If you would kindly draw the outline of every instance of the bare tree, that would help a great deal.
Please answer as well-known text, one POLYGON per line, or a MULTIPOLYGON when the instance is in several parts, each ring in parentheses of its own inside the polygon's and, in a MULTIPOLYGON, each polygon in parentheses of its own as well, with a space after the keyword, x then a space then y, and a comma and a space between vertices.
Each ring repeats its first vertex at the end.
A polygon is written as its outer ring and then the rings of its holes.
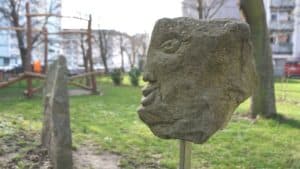
POLYGON ((109 73, 108 60, 112 55, 113 45, 113 37, 114 31, 106 30, 98 30, 97 35, 98 33, 98 38, 97 42, 99 47, 100 56, 102 60, 105 69, 105 73, 109 73))
POLYGON ((141 71, 144 67, 144 65, 146 60, 146 56, 148 47, 148 42, 149 38, 148 40, 149 37, 147 33, 143 33, 145 34, 141 34, 140 37, 140 45, 141 45, 140 49, 140 53, 139 57, 140 55, 139 62, 139 68, 141 71))
POLYGON ((198 4, 197 8, 198 12, 199 19, 202 19, 203 17, 203 0, 197 0, 198 4))
POLYGON ((119 36, 119 47, 121 59, 121 68, 122 72, 125 72, 124 63, 124 58, 125 46, 124 41, 125 35, 124 33, 120 33, 119 36))
MULTIPOLYGON (((6 20, 10 25, 8 26, 19 27, 24 27, 25 25, 25 19, 24 21, 25 13, 25 1, 21 0, 3 0, 0 9, 0 19, 2 20, 6 20)), ((15 30, 16 37, 20 54, 23 68, 25 68, 26 60, 28 60, 26 57, 27 53, 27 49, 25 41, 25 34, 23 31, 19 30, 15 30)), ((48 23, 49 16, 47 16, 42 19, 38 19, 33 21, 32 24, 35 25, 39 25, 40 28, 46 27, 48 23)), ((38 41, 42 33, 42 29, 40 32, 34 34, 32 41, 32 46, 35 47, 35 45, 38 41)), ((51 4, 48 12, 51 12, 61 6, 62 5, 55 2, 57 1, 53 0, 51 2, 51 4)), ((31 0, 31 6, 37 9, 40 5, 41 1, 35 0, 31 0)))
POLYGON ((136 63, 137 59, 139 59, 141 60, 142 58, 136 58, 140 56, 141 57, 145 56, 147 47, 147 43, 146 41, 147 35, 145 34, 135 34, 137 35, 129 36, 129 38, 130 48, 127 48, 126 53, 127 53, 130 66, 132 68, 136 66, 136 63))
POLYGON ((265 10, 263 0, 240 0, 240 6, 246 20, 250 26, 253 45, 254 45, 254 52, 256 67, 258 74, 259 80, 258 85, 256 89, 252 98, 251 109, 251 114, 254 119, 258 113, 263 116, 268 118, 276 115, 276 109, 274 89, 273 69, 272 60, 272 55, 270 45, 268 28, 267 27, 265 10))
POLYGON ((130 46, 131 48, 129 53, 127 49, 128 54, 128 58, 130 65, 131 69, 132 68, 134 67, 136 63, 136 59, 138 51, 139 46, 138 41, 138 39, 134 36, 132 36, 129 38, 130 42, 130 46))
POLYGON ((217 13, 220 9, 228 0, 197 0, 198 4, 197 8, 199 17, 199 19, 202 19, 213 18, 217 13))

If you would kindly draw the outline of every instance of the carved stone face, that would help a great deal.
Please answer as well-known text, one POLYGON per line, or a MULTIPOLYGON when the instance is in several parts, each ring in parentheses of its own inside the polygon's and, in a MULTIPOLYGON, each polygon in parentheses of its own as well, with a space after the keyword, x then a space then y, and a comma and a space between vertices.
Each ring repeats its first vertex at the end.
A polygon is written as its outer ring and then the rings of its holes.
POLYGON ((162 138, 172 138, 185 140, 197 143, 203 143, 219 129, 223 127, 229 120, 233 112, 238 105, 251 95, 256 81, 250 41, 250 33, 248 25, 239 21, 230 20, 201 21, 185 18, 177 18, 175 19, 162 19, 157 22, 153 31, 143 78, 149 83, 143 90, 142 105, 138 111, 140 117, 150 128, 153 133, 162 138))

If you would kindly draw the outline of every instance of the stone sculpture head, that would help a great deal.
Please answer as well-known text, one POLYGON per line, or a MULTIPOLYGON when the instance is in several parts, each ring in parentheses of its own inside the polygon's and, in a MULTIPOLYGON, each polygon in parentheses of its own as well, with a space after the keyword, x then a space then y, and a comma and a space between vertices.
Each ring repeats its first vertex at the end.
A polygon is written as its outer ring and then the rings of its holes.
POLYGON ((138 110, 139 116, 149 127, 154 134, 162 138, 171 138, 180 139, 197 143, 203 143, 218 130, 228 122, 237 106, 252 94, 256 81, 256 76, 251 48, 250 37, 250 31, 248 25, 240 21, 234 20, 221 20, 201 21, 188 18, 177 18, 173 19, 162 19, 157 22, 152 33, 152 36, 145 66, 144 79, 148 84, 143 90, 143 98, 141 102, 142 106, 138 110))

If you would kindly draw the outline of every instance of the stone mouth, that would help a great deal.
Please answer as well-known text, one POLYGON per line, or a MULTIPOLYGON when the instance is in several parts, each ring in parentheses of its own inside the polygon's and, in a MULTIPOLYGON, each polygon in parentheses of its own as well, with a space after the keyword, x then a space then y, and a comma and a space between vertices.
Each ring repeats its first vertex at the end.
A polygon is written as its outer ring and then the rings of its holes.
POLYGON ((156 95, 158 90, 158 85, 155 83, 149 83, 147 86, 142 89, 143 96, 141 102, 142 106, 146 107, 147 106, 152 104, 155 100, 156 95))

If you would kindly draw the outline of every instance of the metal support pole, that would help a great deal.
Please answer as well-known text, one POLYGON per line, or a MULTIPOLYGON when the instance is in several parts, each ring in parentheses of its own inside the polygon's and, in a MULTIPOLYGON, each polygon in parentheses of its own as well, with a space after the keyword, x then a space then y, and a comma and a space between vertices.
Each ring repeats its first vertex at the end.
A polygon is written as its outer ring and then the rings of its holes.
POLYGON ((44 73, 46 73, 48 68, 48 32, 46 27, 43 28, 44 32, 43 31, 44 35, 44 73))
POLYGON ((183 141, 185 140, 180 140, 180 158, 179 169, 191 169, 191 146, 192 146, 191 142, 183 141))
MULTIPOLYGON (((30 72, 32 72, 31 64, 31 60, 32 42, 32 25, 30 13, 30 5, 27 1, 26 5, 26 9, 27 27, 26 37, 27 35, 27 43, 26 60, 25 71, 30 72)), ((32 91, 32 79, 33 78, 29 77, 27 79, 27 97, 32 97, 33 92, 32 91)))
MULTIPOLYGON (((90 66, 90 72, 94 72, 93 62, 92 53, 92 31, 91 27, 92 23, 92 17, 93 16, 89 15, 88 28, 88 39, 87 37, 88 44, 88 50, 87 55, 90 66)), ((91 75, 92 92, 94 94, 98 93, 97 92, 97 86, 96 82, 95 75, 91 75)))

